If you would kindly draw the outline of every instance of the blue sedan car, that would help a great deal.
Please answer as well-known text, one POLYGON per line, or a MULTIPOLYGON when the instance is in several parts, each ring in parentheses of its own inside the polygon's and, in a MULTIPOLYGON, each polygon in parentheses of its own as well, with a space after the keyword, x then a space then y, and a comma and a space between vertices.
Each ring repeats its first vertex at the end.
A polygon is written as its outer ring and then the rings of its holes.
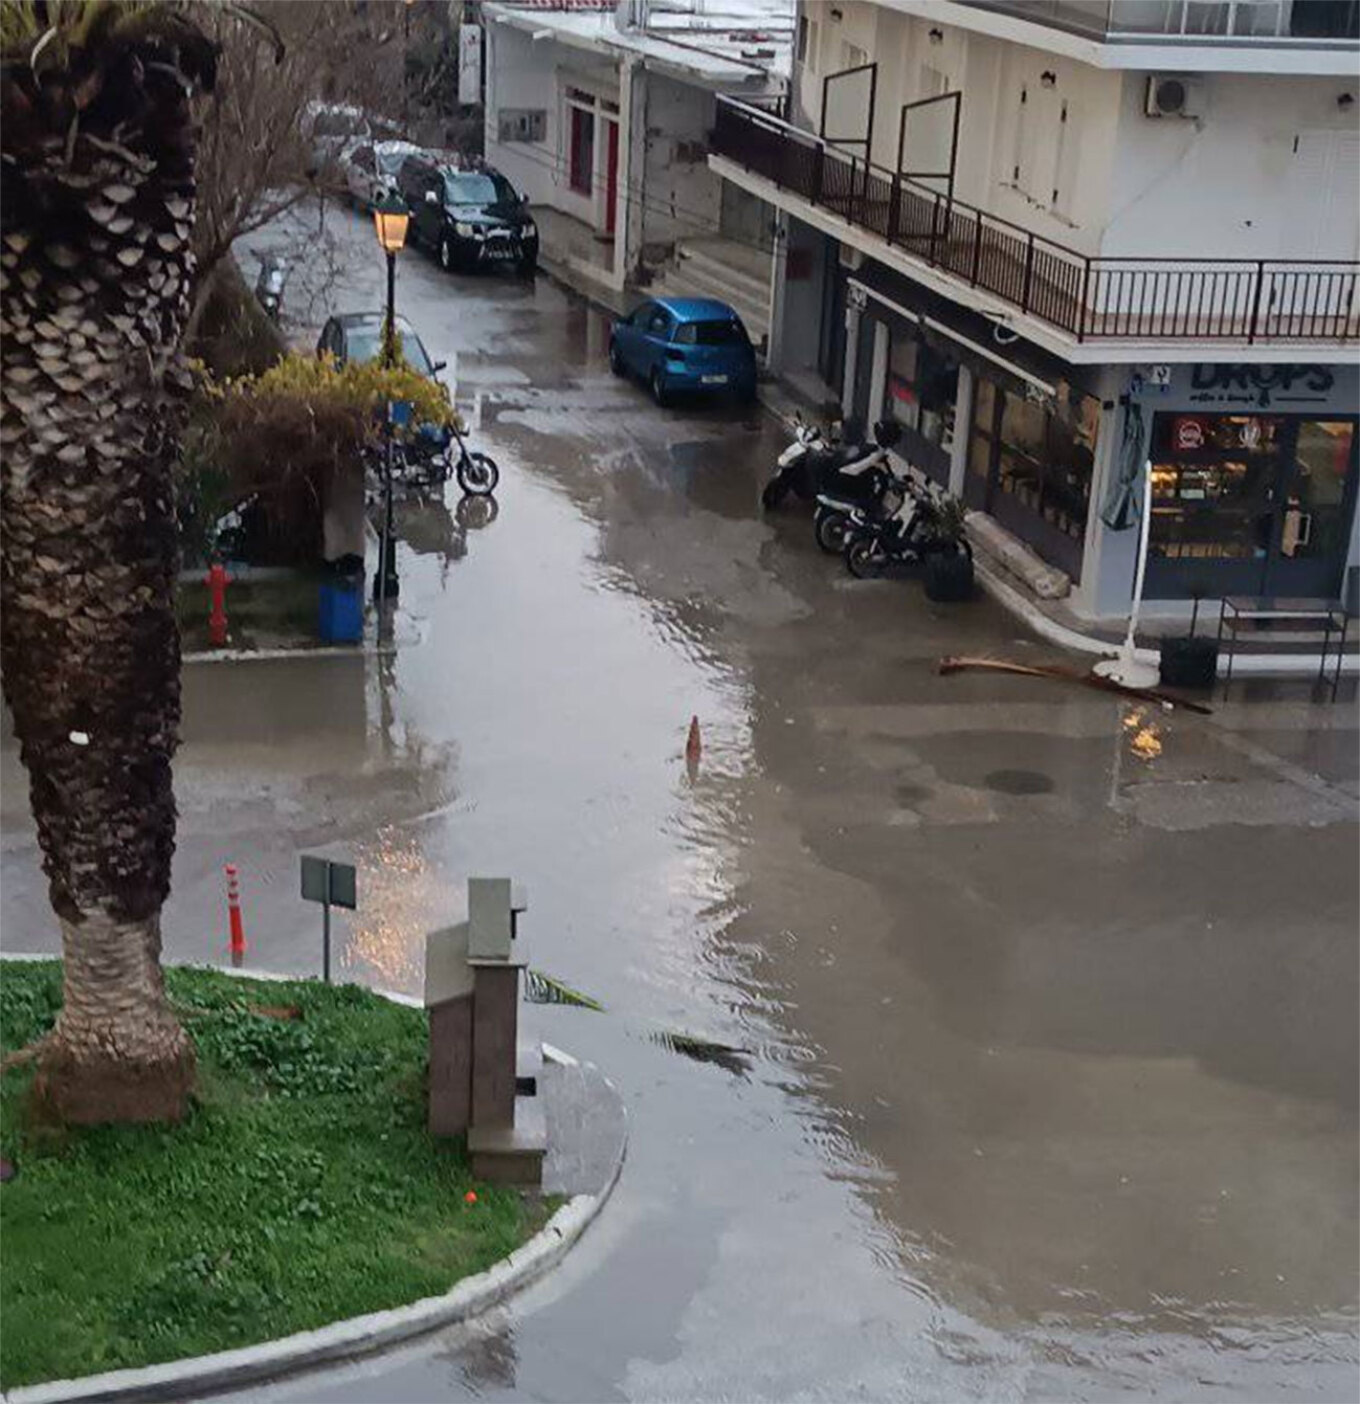
POLYGON ((754 350, 738 314, 724 302, 708 299, 661 298, 644 301, 629 317, 614 323, 609 346, 610 365, 616 376, 632 375, 647 382, 657 403, 664 406, 675 392, 733 393, 746 403, 755 397, 756 373, 754 350))

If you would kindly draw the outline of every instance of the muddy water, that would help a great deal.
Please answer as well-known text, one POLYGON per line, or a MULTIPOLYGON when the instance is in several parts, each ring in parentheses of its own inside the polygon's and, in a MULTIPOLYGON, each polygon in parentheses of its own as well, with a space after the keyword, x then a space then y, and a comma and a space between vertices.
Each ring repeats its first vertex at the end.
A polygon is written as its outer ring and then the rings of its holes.
MULTIPOLYGON (((395 1355, 258 1393, 276 1399, 605 1398, 1354 1398, 1356 1382, 1356 734, 1353 710, 1312 706, 1297 692, 1234 702, 1209 720, 1147 713, 1052 683, 932 671, 941 652, 1046 656, 991 604, 935 608, 911 582, 856 583, 816 549, 798 512, 762 521, 756 490, 781 437, 766 420, 725 408, 661 412, 606 371, 604 320, 546 283, 446 278, 404 255, 399 296, 434 357, 456 356, 459 397, 504 473, 495 521, 460 520, 455 501, 403 510, 398 656, 189 668, 179 787, 184 820, 166 942, 177 957, 205 958, 221 940, 217 865, 243 864, 253 959, 282 970, 316 968, 316 919, 295 897, 297 852, 351 853, 360 865, 360 910, 341 930, 343 970, 380 986, 418 988, 422 931, 460 915, 466 874, 509 872, 529 885, 531 962, 599 999, 605 1012, 535 1007, 533 1031, 605 1066, 628 1100, 633 1142, 616 1200, 561 1272, 503 1312, 395 1355), (690 715, 700 717, 703 758, 688 769, 682 753, 690 715)), ((4 944, 49 942, 32 848, 5 750, 4 944)), ((368 304, 380 287, 377 266, 328 291, 336 311, 368 304)), ((331 219, 364 270, 370 234, 331 219)))

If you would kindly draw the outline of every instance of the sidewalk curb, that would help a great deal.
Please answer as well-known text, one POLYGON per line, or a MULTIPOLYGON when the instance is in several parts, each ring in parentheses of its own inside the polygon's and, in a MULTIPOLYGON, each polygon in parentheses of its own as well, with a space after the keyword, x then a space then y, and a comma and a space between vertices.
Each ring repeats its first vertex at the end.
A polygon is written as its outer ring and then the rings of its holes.
POLYGON ((626 314, 628 297, 626 290, 617 292, 602 281, 587 277, 567 262, 545 255, 540 250, 539 271, 545 274, 560 287, 583 298, 601 310, 615 317, 626 314))
POLYGON ((344 657, 377 657, 395 655, 398 651, 398 645, 330 645, 315 647, 278 647, 259 649, 220 649, 184 653, 181 660, 183 664, 265 661, 284 659, 344 657))
MULTIPOLYGON (((623 1139, 606 1183, 597 1194, 573 1196, 530 1241, 483 1272, 461 1280, 448 1293, 399 1307, 341 1320, 320 1328, 245 1347, 156 1365, 14 1388, 0 1396, 6 1404, 92 1404, 96 1401, 170 1399, 225 1390, 382 1349, 436 1329, 479 1315, 542 1277, 557 1265, 598 1215, 618 1182, 627 1150, 626 1112, 623 1139)), ((290 980, 308 977, 201 966, 241 977, 290 980)), ((0 951, 0 960, 52 960, 54 956, 0 951)), ((396 1002, 411 1003, 410 997, 396 996, 396 1002)), ((386 998, 395 998, 390 992, 374 991, 386 998)))
MULTIPOLYGON (((975 570, 978 581, 989 594, 1036 633, 1050 642, 1074 651, 1102 657, 1117 657, 1121 651, 1118 644, 1079 632, 1051 618, 1029 601, 997 571, 977 560, 975 570)), ((1318 654, 1260 654, 1240 653, 1233 658, 1233 676, 1314 677, 1318 672, 1318 654)), ((1137 647, 1135 653, 1136 660, 1155 666, 1160 665, 1159 649, 1137 647)), ((1342 677, 1360 673, 1360 657, 1345 655, 1342 660, 1342 677)), ((1335 663, 1329 661, 1327 671, 1329 678, 1335 663)), ((1226 660, 1220 657, 1220 676, 1226 660)))

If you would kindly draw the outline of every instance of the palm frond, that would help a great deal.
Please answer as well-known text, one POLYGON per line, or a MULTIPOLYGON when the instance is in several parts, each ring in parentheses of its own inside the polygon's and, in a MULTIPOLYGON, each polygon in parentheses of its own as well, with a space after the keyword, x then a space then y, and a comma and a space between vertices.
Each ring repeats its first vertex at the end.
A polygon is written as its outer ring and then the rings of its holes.
POLYGON ((604 1012, 604 1006, 592 998, 541 971, 529 968, 525 972, 525 998, 528 1003, 564 1005, 588 1009, 598 1012, 604 1012))
POLYGON ((735 1076, 744 1078, 750 1071, 752 1056, 747 1050, 713 1040, 677 1031, 661 1030, 650 1034, 651 1041, 668 1050, 697 1062, 719 1067, 735 1076))

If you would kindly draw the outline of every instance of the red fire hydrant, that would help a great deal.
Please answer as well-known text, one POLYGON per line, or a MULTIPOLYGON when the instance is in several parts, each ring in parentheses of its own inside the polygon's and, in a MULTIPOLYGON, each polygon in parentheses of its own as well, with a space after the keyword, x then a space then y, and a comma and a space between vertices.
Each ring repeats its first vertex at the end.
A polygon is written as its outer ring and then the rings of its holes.
POLYGON ((225 594, 228 578, 225 567, 219 562, 213 562, 205 578, 205 583, 209 586, 211 597, 211 611, 209 621, 209 638, 212 646, 221 647, 226 645, 228 636, 228 620, 225 610, 225 594))

